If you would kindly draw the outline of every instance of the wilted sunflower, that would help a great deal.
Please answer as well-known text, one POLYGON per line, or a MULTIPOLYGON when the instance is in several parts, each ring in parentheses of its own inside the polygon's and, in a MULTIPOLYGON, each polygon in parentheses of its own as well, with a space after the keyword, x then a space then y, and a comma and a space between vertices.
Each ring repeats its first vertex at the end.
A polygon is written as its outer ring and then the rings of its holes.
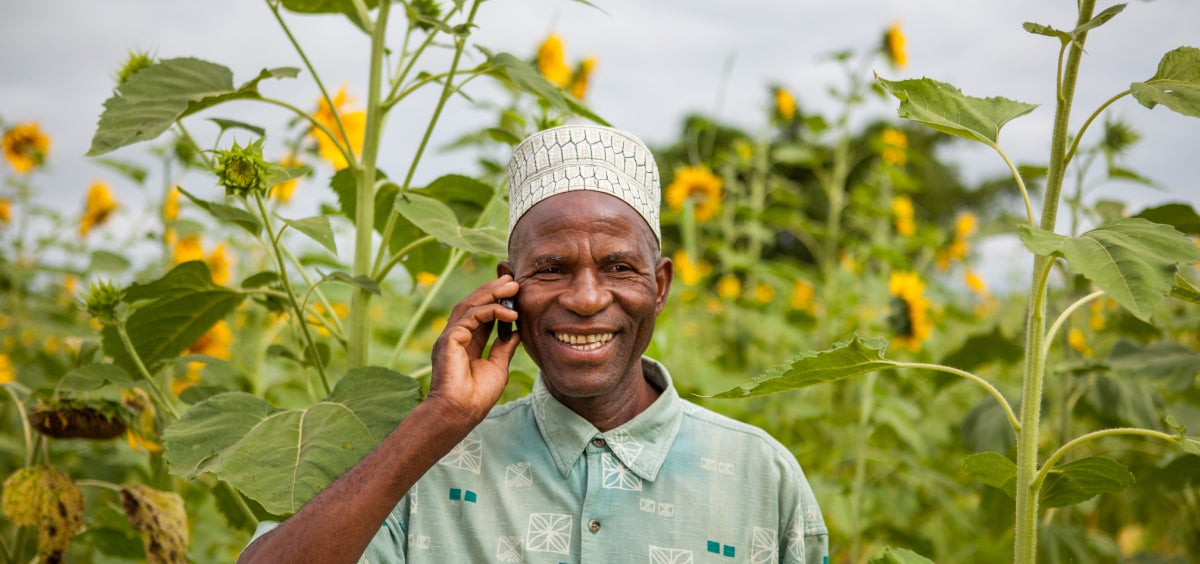
POLYGON ((900 27, 900 22, 898 21, 886 30, 883 40, 883 49, 889 61, 897 68, 904 68, 907 64, 906 39, 900 27))
POLYGON ((537 53, 537 68, 546 80, 557 86, 562 87, 567 85, 571 77, 571 70, 567 64, 562 41, 556 33, 552 33, 540 46, 537 53))
POLYGON ((337 145, 347 146, 356 155, 361 153, 365 137, 366 111, 346 111, 346 106, 354 101, 347 95, 347 89, 344 85, 333 98, 333 108, 329 105, 323 96, 319 101, 318 109, 313 113, 313 118, 337 137, 337 142, 315 126, 310 130, 310 134, 316 139, 320 156, 329 161, 338 171, 350 165, 337 145), (338 126, 338 116, 345 131, 344 136, 338 126))
POLYGON ((118 204, 113 198, 109 187, 102 182, 97 181, 90 186, 86 202, 85 210, 79 224, 79 232, 81 236, 86 236, 91 229, 104 223, 113 211, 118 208, 118 204))
POLYGON ((713 218, 719 210, 721 204, 723 181, 705 166, 685 167, 676 170, 673 181, 666 190, 665 198, 669 207, 676 211, 682 210, 686 201, 690 199, 694 202, 695 219, 700 222, 713 218))
POLYGON ((912 351, 919 351, 923 342, 929 338, 933 326, 928 317, 929 303, 924 296, 924 284, 917 273, 899 272, 892 272, 889 282, 889 293, 894 297, 892 301, 892 312, 889 321, 896 336, 896 342, 912 351))
POLYGON ((16 125, 3 133, 2 144, 5 158, 16 172, 23 174, 41 165, 49 151, 50 141, 48 137, 42 133, 36 121, 16 125))

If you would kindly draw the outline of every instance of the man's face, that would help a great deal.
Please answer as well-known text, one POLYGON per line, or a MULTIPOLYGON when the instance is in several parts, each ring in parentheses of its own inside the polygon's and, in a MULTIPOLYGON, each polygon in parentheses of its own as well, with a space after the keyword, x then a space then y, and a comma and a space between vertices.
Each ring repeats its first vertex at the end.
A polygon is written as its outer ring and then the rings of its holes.
POLYGON ((573 191, 551 197, 533 206, 519 221, 510 238, 510 262, 500 264, 500 273, 511 273, 520 285, 517 301, 519 334, 526 350, 545 374, 547 387, 557 398, 569 404, 570 399, 617 397, 642 385, 640 359, 647 347, 658 315, 668 294, 672 271, 669 259, 660 258, 655 237, 641 216, 622 200, 594 191, 573 191))

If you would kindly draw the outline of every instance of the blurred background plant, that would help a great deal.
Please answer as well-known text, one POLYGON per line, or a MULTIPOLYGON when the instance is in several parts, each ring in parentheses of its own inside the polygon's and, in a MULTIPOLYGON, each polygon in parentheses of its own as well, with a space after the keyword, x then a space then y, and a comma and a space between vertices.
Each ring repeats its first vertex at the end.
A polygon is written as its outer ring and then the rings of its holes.
MULTIPOLYGON (((303 434, 325 438, 307 445, 314 460, 344 468, 392 426, 427 384, 429 350, 454 302, 493 275, 507 214, 502 195, 506 149, 530 132, 574 119, 602 120, 586 107, 589 85, 606 77, 597 57, 570 54, 570 39, 552 31, 519 56, 490 52, 471 41, 473 3, 408 2, 388 6, 395 45, 381 46, 387 19, 375 2, 333 2, 337 18, 376 37, 373 68, 379 80, 365 94, 317 86, 293 100, 265 100, 293 119, 283 131, 210 115, 212 106, 237 99, 265 101, 258 84, 318 74, 295 43, 304 71, 276 67, 237 87, 212 63, 131 53, 104 112, 123 112, 123 103, 179 98, 158 133, 141 138, 101 118, 92 152, 147 139, 160 171, 108 156, 94 158, 112 174, 78 190, 78 203, 48 206, 35 201, 41 167, 56 158, 49 133, 30 122, 0 122, 9 170, 0 200, 0 380, 9 398, 0 407, 0 471, 8 478, 0 533, 7 562, 65 554, 72 562, 225 561, 235 557, 259 519, 285 517, 332 476, 306 471, 297 497, 282 491, 297 463, 248 454, 296 439, 300 416, 337 402, 370 422, 359 428, 332 417, 303 434), (421 187, 413 180, 441 111, 456 97, 483 112, 480 127, 442 147, 475 159, 421 187), (380 150, 378 132, 393 105, 426 86, 438 95, 426 106, 413 161, 367 172, 380 150), (178 78, 191 71, 221 86, 187 99, 188 82, 157 92, 140 73, 178 78), (322 205, 316 217, 289 218, 296 193, 318 193, 322 205), (121 205, 112 186, 135 185, 152 206, 121 205), (211 139, 194 138, 187 127, 201 110, 217 130, 211 139), (444 67, 416 65, 425 51, 442 51, 444 67), (48 524, 77 533, 74 540, 45 536, 48 524), (454 53, 481 53, 483 62, 469 69, 454 53), (265 156, 261 139, 268 135, 285 149, 265 156), (497 90, 473 90, 475 78, 494 79, 497 90), (57 518, 47 508, 61 501, 72 510, 57 518), (198 172, 212 184, 178 185, 198 172)), ((869 99, 886 97, 869 70, 908 64, 903 27, 894 21, 874 43, 830 55, 842 72, 839 82, 794 91, 778 83, 764 89, 762 127, 752 132, 701 113, 686 117, 673 141, 655 149, 664 182, 663 252, 675 261, 675 286, 648 353, 670 366, 685 397, 728 389, 804 351, 821 350, 856 333, 889 338, 891 358, 914 363, 940 362, 985 376, 1010 398, 1019 397, 1025 295, 988 287, 979 273, 984 239, 1014 232, 1025 212, 1011 174, 969 182, 945 153, 953 138, 892 120, 863 120, 859 114, 869 99), (827 85, 840 110, 825 116, 805 103, 827 85)), ((907 369, 866 375, 855 383, 735 401, 694 400, 765 429, 796 453, 816 491, 831 532, 832 562, 865 562, 890 545, 904 546, 939 561, 1007 562, 1012 559, 1013 508, 1003 491, 979 483, 960 468, 973 452, 1016 452, 1004 411, 957 377, 907 369)), ((1044 400, 1062 416, 1044 423, 1060 443, 1086 429, 1128 425, 1162 428, 1163 411, 1200 430, 1196 306, 1170 301, 1157 308, 1152 325, 1101 298, 1076 311, 1055 347, 1064 353, 1044 400)), ((1041 551, 1044 561, 1183 561, 1200 551, 1200 457, 1148 442, 1113 445, 1137 481, 1126 490, 1044 513, 1041 551)), ((1123 158, 1139 139, 1134 125, 1112 118, 1099 141, 1081 144, 1067 199, 1073 233, 1109 219, 1138 214, 1200 236, 1200 217, 1185 203, 1137 211, 1084 197, 1101 182, 1154 183, 1123 158)), ((1051 296, 1059 310, 1092 291, 1087 281, 1064 271, 1051 296)), ((527 393, 537 369, 520 354, 505 400, 527 393)), ((283 30, 301 2, 267 3, 283 30)), ((1020 166, 1034 193, 1044 162, 1020 166)))

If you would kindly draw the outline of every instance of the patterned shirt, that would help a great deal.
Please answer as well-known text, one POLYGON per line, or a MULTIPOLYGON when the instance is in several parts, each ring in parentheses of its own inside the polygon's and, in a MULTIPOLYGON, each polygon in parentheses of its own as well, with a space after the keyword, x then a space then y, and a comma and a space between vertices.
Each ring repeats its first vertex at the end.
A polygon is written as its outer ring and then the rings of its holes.
MULTIPOLYGON (((775 562, 817 564, 827 563, 828 535, 817 502, 794 456, 764 431, 717 414, 680 398, 662 364, 643 358, 646 379, 664 391, 648 409, 616 429, 602 432, 553 397, 539 378, 531 395, 493 409, 482 423, 416 483, 386 519, 360 561, 365 564, 474 562, 690 564, 696 562, 775 562)), ((256 538, 277 525, 263 522, 256 533, 256 538)))

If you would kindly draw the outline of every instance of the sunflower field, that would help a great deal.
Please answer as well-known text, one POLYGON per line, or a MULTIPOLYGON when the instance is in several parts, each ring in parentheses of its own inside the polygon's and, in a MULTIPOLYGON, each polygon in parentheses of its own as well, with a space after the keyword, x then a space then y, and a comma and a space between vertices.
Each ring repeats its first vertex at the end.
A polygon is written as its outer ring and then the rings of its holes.
MULTIPOLYGON (((1170 8, 1078 1, 1075 21, 1024 25, 1058 64, 1039 101, 975 96, 933 78, 906 78, 906 38, 900 24, 879 25, 878 41, 829 55, 841 76, 808 92, 777 85, 762 89, 763 126, 752 129, 693 112, 654 149, 663 180, 662 253, 674 260, 674 286, 647 353, 668 365, 683 396, 766 430, 795 453, 815 491, 830 530, 831 562, 1192 562, 1200 554, 1200 213, 1185 200, 1145 207, 1086 197, 1097 185, 1155 182, 1127 156, 1142 138, 1135 117, 1149 109, 1200 125, 1200 47, 1179 46, 1098 107, 1074 106, 1079 75, 1088 72, 1086 41, 1132 11, 1170 8), (1045 152, 1037 162, 1013 162, 999 131, 1037 109, 1048 116, 1045 152), (973 142, 987 149, 996 175, 970 181, 948 149, 973 142), (1006 238, 1020 248, 1021 266, 989 265, 988 242, 1006 238), (832 93, 839 111, 818 112, 805 103, 817 91, 832 93), (867 103, 887 103, 897 117, 863 118, 867 103), (1017 273, 1001 286, 983 269, 1017 273)), ((372 449, 422 399, 431 372, 429 352, 455 302, 496 273, 508 220, 504 167, 510 148, 533 131, 573 121, 608 123, 588 102, 600 60, 570 57, 558 31, 530 39, 526 52, 506 53, 478 43, 480 0, 267 0, 263 6, 294 49, 296 66, 266 67, 247 80, 201 53, 172 59, 137 50, 114 64, 112 91, 97 112, 87 157, 59 153, 37 116, 0 114, 5 166, 0 194, 0 559, 4 562, 226 562, 235 560, 259 521, 284 519, 372 449), (307 15, 360 30, 369 82, 365 91, 333 86, 291 27, 307 15), (70 205, 40 199, 47 166, 85 157, 112 174, 77 190, 70 205), (476 127, 445 145, 433 141, 446 113, 465 105, 475 109, 476 127), (278 126, 222 116, 235 105, 287 116, 278 126), (417 169, 445 150, 461 157, 426 184, 417 169), (387 125, 415 131, 407 154, 383 146, 387 125), (137 186, 142 202, 120 201, 118 185, 137 186), (319 202, 307 218, 295 211, 300 197, 319 202)), ((530 358, 517 355, 504 401, 527 394, 537 371, 530 358)))

